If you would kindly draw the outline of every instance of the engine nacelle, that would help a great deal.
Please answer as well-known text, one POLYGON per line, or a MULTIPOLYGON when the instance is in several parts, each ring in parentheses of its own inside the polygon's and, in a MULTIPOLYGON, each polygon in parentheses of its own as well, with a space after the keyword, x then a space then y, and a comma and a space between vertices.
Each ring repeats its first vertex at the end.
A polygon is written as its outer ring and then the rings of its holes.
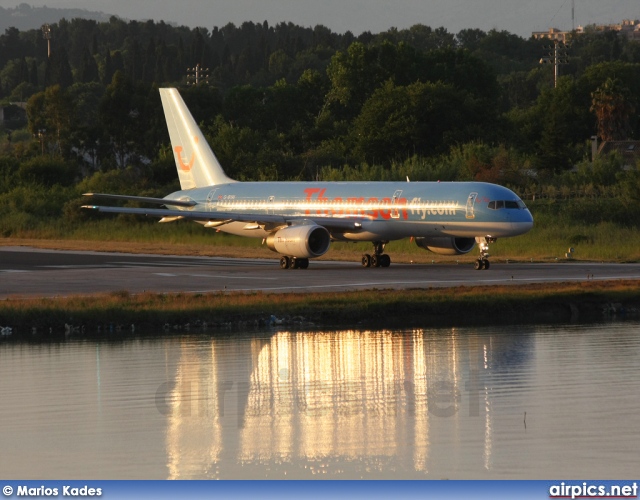
POLYGON ((418 246, 437 254, 444 255, 459 255, 468 253, 475 247, 475 238, 436 237, 417 237, 415 240, 418 246))
POLYGON ((330 244, 330 234, 324 227, 313 224, 313 225, 290 226, 279 230, 269 235, 266 240, 268 248, 283 255, 299 258, 310 258, 322 256, 328 251, 330 244))

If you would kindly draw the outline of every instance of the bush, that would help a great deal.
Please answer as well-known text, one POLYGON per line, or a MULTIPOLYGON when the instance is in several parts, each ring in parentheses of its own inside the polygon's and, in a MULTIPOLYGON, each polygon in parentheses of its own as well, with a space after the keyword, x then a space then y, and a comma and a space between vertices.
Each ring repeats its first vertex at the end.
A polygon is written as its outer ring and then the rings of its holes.
POLYGON ((22 182, 27 183, 41 184, 47 186, 61 185, 64 186, 71 186, 76 182, 78 174, 78 169, 76 165, 66 162, 60 158, 48 156, 39 156, 20 164, 18 171, 18 177, 22 182))

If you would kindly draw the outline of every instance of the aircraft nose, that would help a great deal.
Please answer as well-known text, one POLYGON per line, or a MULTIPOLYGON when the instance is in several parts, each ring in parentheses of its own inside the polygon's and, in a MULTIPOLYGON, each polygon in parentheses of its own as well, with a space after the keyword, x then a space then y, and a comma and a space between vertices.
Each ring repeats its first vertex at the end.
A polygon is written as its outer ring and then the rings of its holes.
POLYGON ((533 228, 533 219, 532 215, 528 209, 526 209, 519 212, 518 216, 512 219, 512 229, 516 231, 518 235, 519 234, 523 234, 527 232, 533 228))

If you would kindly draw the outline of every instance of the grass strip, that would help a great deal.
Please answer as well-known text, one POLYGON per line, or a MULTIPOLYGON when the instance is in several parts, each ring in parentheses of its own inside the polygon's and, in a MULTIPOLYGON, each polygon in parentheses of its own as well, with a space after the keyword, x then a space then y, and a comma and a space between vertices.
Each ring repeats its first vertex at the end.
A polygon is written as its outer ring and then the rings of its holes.
POLYGON ((0 301, 0 326, 10 326, 15 334, 12 338, 42 338, 74 333, 92 334, 108 332, 127 332, 158 333, 162 331, 183 332, 187 330, 218 331, 234 328, 259 328, 272 326, 272 316, 283 326, 301 328, 354 327, 363 328, 414 327, 541 323, 600 320, 614 316, 636 317, 640 308, 640 282, 635 280, 620 281, 587 281, 574 283, 437 288, 404 290, 371 290, 336 293, 280 294, 221 292, 206 294, 131 294, 125 291, 98 295, 32 299, 12 298, 0 301))

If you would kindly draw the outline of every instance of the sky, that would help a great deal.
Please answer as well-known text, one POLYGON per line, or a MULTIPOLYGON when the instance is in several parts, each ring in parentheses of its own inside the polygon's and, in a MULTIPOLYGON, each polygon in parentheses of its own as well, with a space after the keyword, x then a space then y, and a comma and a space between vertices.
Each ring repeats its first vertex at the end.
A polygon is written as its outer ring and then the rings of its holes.
MULTIPOLYGON (((504 30, 528 38, 532 31, 546 31, 553 26, 566 31, 572 28, 572 0, 149 0, 0 0, 1 7, 14 7, 21 3, 52 8, 79 8, 111 14, 130 20, 143 20, 150 19, 194 27, 218 28, 230 22, 238 25, 245 21, 262 22, 266 20, 273 25, 283 21, 305 26, 321 24, 338 33, 350 31, 356 36, 365 31, 377 33, 393 27, 404 29, 416 24, 422 24, 435 28, 442 26, 454 34, 465 28, 477 28, 486 31, 493 29, 504 30)), ((575 4, 575 26, 597 23, 616 23, 626 19, 640 19, 640 0, 573 0, 575 4)))

